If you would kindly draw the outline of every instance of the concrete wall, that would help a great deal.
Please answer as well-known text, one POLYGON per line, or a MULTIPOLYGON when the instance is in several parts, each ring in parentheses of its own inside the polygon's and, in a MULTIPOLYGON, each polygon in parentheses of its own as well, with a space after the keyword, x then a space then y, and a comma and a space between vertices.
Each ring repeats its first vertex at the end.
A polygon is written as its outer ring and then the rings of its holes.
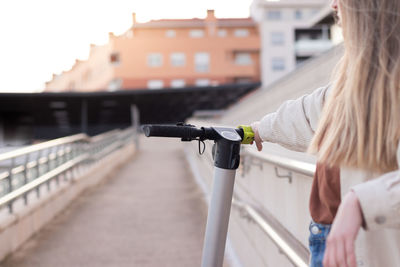
POLYGON ((47 190, 46 185, 42 185, 40 189, 41 197, 37 199, 37 191, 32 192, 28 195, 29 203, 26 207, 21 199, 13 204, 14 214, 8 214, 7 208, 0 211, 0 261, 16 250, 33 235, 49 222, 53 218, 63 211, 73 200, 87 189, 97 184, 117 170, 119 166, 131 159, 134 154, 136 149, 132 143, 118 150, 92 165, 75 170, 61 177, 59 186, 55 185, 55 180, 50 184, 51 190, 47 190))
POLYGON ((238 103, 227 111, 223 117, 219 120, 220 123, 233 125, 242 124, 247 124, 260 119, 266 114, 270 112, 274 112, 284 101, 291 99, 295 99, 305 94, 309 94, 319 87, 329 84, 333 70, 341 57, 343 52, 340 45, 328 51, 315 59, 311 59, 290 73, 266 88, 261 90, 256 91, 243 99, 238 103))

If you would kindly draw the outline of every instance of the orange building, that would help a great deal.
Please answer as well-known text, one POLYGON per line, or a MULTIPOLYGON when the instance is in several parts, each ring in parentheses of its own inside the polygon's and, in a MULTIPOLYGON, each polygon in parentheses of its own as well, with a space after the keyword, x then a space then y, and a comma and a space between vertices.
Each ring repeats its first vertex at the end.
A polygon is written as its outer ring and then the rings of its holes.
POLYGON ((137 23, 133 13, 133 26, 121 36, 116 36, 110 32, 108 44, 101 46, 91 45, 89 59, 85 61, 76 61, 72 69, 59 75, 53 75, 53 79, 46 83, 46 91, 90 91, 130 89, 149 89, 172 88, 191 86, 200 86, 219 85, 228 83, 255 82, 260 81, 260 66, 259 62, 260 40, 256 23, 250 18, 216 19, 213 10, 208 10, 206 19, 162 20, 151 21, 146 23, 137 23))

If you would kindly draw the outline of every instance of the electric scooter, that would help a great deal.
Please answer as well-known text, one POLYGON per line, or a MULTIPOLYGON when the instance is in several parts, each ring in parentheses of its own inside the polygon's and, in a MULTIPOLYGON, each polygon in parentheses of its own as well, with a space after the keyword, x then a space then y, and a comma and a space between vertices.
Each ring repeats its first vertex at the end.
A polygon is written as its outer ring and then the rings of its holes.
POLYGON ((181 140, 186 142, 195 140, 199 141, 199 150, 201 155, 205 148, 204 140, 213 140, 215 143, 213 147, 214 171, 213 186, 210 205, 209 207, 206 228, 202 257, 201 267, 221 267, 223 263, 227 233, 236 171, 239 166, 240 160, 240 148, 241 144, 250 144, 254 139, 254 134, 250 126, 240 126, 237 128, 213 127, 207 128, 206 127, 196 128, 194 125, 179 123, 175 126, 171 125, 145 125, 142 127, 145 135, 148 137, 164 137, 181 138, 181 140), (200 147, 203 142, 203 151, 200 147))

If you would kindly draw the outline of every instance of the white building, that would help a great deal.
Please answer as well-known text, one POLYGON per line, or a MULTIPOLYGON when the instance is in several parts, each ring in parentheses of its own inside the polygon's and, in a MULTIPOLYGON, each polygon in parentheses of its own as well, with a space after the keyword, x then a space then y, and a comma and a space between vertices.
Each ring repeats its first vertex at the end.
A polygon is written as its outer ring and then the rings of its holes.
POLYGON ((319 54, 333 47, 333 43, 331 39, 331 26, 333 23, 328 1, 324 0, 253 0, 251 7, 251 15, 259 24, 261 40, 261 77, 263 88, 264 88, 292 71, 305 60, 311 57, 319 54), (327 16, 331 18, 324 22, 327 16))

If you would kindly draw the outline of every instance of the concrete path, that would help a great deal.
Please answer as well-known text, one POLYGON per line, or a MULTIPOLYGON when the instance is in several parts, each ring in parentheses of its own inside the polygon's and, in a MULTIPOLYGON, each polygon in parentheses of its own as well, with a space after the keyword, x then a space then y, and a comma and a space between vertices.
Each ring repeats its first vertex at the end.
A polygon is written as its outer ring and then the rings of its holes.
POLYGON ((38 234, 29 241, 17 252, 0 265, 6 267, 66 267, 83 266, 87 267, 116 266, 200 266, 202 245, 206 218, 206 206, 202 199, 202 195, 192 177, 180 146, 179 140, 162 140, 155 138, 151 139, 141 139, 141 148, 135 159, 116 172, 114 177, 110 177, 100 185, 84 193, 62 214, 56 218, 38 234))

